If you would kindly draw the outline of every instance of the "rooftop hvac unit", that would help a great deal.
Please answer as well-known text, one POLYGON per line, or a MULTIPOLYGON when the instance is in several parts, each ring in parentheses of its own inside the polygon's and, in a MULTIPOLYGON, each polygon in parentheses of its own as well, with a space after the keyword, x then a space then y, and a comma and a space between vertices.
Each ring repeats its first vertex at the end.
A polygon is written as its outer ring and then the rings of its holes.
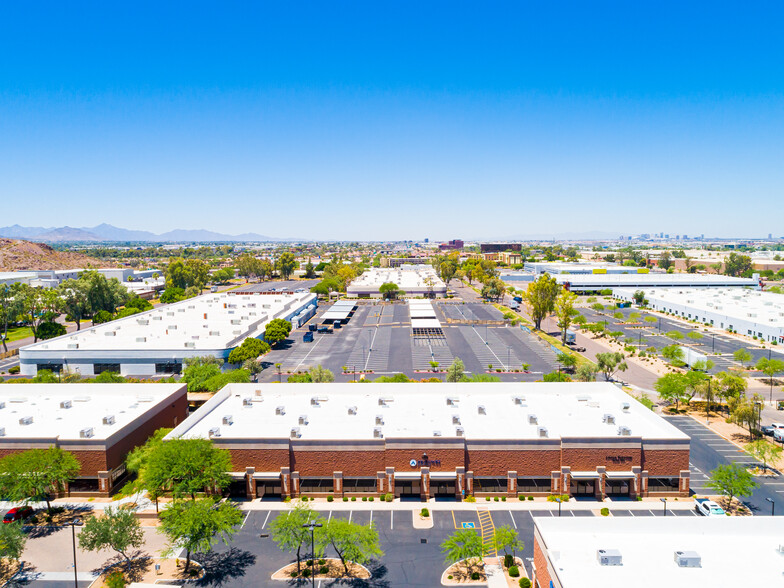
POLYGON ((307 415, 299 415, 298 420, 298 424, 301 425, 306 425, 308 424, 308 420, 307 415))
POLYGON ((521 396, 514 396, 513 399, 515 405, 523 405, 525 401, 525 397, 521 396))
POLYGON ((218 427, 214 427, 209 429, 208 434, 210 438, 216 437, 220 437, 220 428, 218 427))
POLYGON ((546 427, 538 427, 538 436, 541 438, 547 438, 548 436, 548 431, 546 427))
POLYGON ((433 436, 436 437, 440 437, 442 436, 441 431, 437 430, 434 430, 433 432, 433 436))
POLYGON ((618 429, 618 435, 623 436, 630 436, 631 434, 631 430, 629 427, 625 426, 619 426, 618 429))
POLYGON ((4 427, 0 427, 0 437, 6 436, 5 435, 5 429, 4 427))
POLYGON ((94 430, 92 427, 88 427, 80 430, 79 434, 80 438, 92 438, 94 435, 94 430))
POLYGON ((479 415, 486 415, 486 407, 483 405, 478 405, 477 410, 479 415))
POLYGON ((262 395, 262 390, 260 389, 255 389, 254 391, 254 395, 257 397, 261 397, 262 395))
POLYGON ((19 419, 19 424, 22 425, 31 425, 33 422, 33 417, 31 416, 26 416, 19 419))
POLYGON ((5 407, 5 402, 0 402, 0 409, 4 409, 5 407))
POLYGON ((446 401, 447 406, 457 406, 459 399, 455 397, 448 397, 447 396, 446 401))
POLYGON ((70 400, 65 400, 60 402, 60 408, 63 409, 68 409, 72 408, 72 401, 70 400))
POLYGON ((145 343, 147 340, 147 338, 145 337, 138 337, 134 340, 138 343, 145 343))
POLYGON ((116 332, 112 331, 104 332, 105 336, 112 336, 110 337, 116 336, 116 332))
POLYGON ((275 410, 275 414, 280 416, 285 415, 285 407, 283 406, 277 406, 275 410))
POLYGON ((696 551, 674 551, 674 560, 679 567, 697 568, 701 567, 701 557, 696 551))
POLYGON ((195 348, 195 343, 191 342, 185 342, 184 345, 185 348, 195 348))
POLYGON ((528 416, 528 420, 529 424, 538 424, 538 419, 537 415, 533 414, 529 414, 528 416))
POLYGON ((310 402, 311 405, 314 406, 319 406, 319 398, 315 397, 311 397, 310 402))
POLYGON ((169 330, 177 330, 177 325, 171 325, 167 326, 168 331, 169 330))
POLYGON ((623 402, 621 405, 622 411, 625 412, 629 412, 630 408, 630 403, 626 402, 623 402))
POLYGON ((232 425, 233 423, 233 416, 231 415, 224 415, 222 419, 222 424, 225 425, 232 425))
POLYGON ((455 431, 457 437, 464 437, 464 428, 462 427, 456 427, 455 431))
POLYGON ((250 397, 244 397, 242 403, 244 408, 245 407, 251 407, 253 404, 253 399, 250 397))
POLYGON ((209 331, 209 336, 216 337, 220 336, 220 331, 209 331))
POLYGON ((356 406, 347 407, 349 408, 347 409, 348 415, 356 415, 357 413, 357 408, 356 406))
POLYGON ((605 413, 602 418, 602 422, 608 424, 615 424, 615 417, 613 414, 605 413))
POLYGON ((79 345, 78 343, 75 343, 71 344, 67 344, 67 349, 79 349, 79 345))
POLYGON ((383 438, 383 435, 381 427, 374 427, 373 432, 373 437, 376 438, 383 438))
POLYGON ((115 416, 113 415, 107 415, 103 417, 102 422, 105 425, 111 425, 115 424, 115 416))
POLYGON ((375 420, 375 424, 378 425, 383 425, 384 423, 384 417, 381 415, 376 415, 375 420))
POLYGON ((461 423, 459 415, 453 415, 452 418, 452 424, 457 425, 458 425, 461 423))
POLYGON ((293 439, 299 438, 301 437, 300 428, 298 427, 292 427, 290 431, 290 438, 293 439))
POLYGON ((597 552, 597 559, 600 565, 605 566, 622 566, 622 556, 619 550, 613 549, 604 550, 600 548, 597 552))
POLYGON ((378 400, 378 404, 381 406, 388 406, 392 401, 392 399, 388 397, 380 397, 378 400))

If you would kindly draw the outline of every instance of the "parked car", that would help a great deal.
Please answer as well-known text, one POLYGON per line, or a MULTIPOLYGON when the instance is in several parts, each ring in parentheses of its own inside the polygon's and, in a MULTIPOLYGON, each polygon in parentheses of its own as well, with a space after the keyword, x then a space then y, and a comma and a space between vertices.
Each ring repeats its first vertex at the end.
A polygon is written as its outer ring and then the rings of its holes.
POLYGON ((340 320, 335 320, 333 324, 334 325, 334 329, 338 329, 342 328, 342 324, 341 324, 340 320))
POLYGON ((784 429, 781 429, 777 428, 773 430, 773 439, 778 442, 784 444, 784 429))
POLYGON ((765 425, 761 427, 761 431, 768 436, 773 436, 775 431, 779 429, 784 429, 784 423, 772 423, 769 425, 765 425))
POLYGON ((309 331, 315 332, 318 328, 318 325, 315 323, 313 323, 309 325, 309 331))
POLYGON ((303 334, 303 342, 313 342, 314 340, 314 336, 312 331, 308 331, 303 334))
POLYGON ((333 333, 333 328, 329 325, 321 325, 317 327, 317 332, 322 333, 333 333))
POLYGON ((10 523, 23 520, 33 515, 34 511, 32 507, 28 506, 24 506, 20 507, 15 507, 9 510, 5 515, 3 519, 3 523, 10 523))
POLYGON ((700 514, 711 517, 726 516, 725 512, 717 503, 706 498, 695 498, 695 510, 700 514))
POLYGON ((586 350, 586 348, 581 346, 578 346, 574 347, 575 351, 580 352, 585 352, 586 350))

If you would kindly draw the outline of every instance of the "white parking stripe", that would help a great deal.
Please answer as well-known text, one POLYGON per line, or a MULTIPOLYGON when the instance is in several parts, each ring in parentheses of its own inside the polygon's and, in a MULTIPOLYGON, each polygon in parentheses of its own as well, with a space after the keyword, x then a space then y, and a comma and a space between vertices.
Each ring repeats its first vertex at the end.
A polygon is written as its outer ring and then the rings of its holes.
POLYGON ((509 513, 510 517, 511 518, 515 529, 517 529, 517 525, 513 515, 510 509, 509 513))
POLYGON ((392 530, 394 527, 393 523, 394 511, 390 511, 390 529, 392 530))
POLYGON ((261 529, 264 530, 271 513, 269 510, 265 519, 261 529))
POLYGON ((348 521, 350 524, 352 517, 353 511, 349 511, 349 516, 348 521))

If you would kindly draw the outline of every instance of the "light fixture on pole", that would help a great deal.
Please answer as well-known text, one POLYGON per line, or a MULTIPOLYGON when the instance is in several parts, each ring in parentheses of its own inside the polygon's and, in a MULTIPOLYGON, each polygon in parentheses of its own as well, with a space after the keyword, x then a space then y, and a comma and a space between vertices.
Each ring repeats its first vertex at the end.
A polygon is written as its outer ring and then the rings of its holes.
POLYGON ((78 518, 76 518, 71 521, 72 534, 73 552, 74 585, 74 588, 78 588, 78 578, 76 558, 76 547, 75 526, 82 526, 83 522, 78 518))
POLYGON ((555 500, 558 504, 558 515, 560 518, 561 514, 561 505, 562 501, 560 497, 556 497, 555 500))
POLYGON ((766 497, 766 501, 768 501, 771 505, 771 516, 774 516, 775 512, 775 504, 774 500, 768 497, 766 497))
POLYGON ((663 516, 666 516, 667 511, 666 502, 667 504, 667 499, 665 498, 660 498, 660 499, 663 504, 663 516))
POLYGON ((311 521, 303 525, 303 526, 311 531, 311 570, 312 586, 315 587, 315 557, 314 538, 315 528, 323 527, 323 523, 318 523, 314 521, 311 521))

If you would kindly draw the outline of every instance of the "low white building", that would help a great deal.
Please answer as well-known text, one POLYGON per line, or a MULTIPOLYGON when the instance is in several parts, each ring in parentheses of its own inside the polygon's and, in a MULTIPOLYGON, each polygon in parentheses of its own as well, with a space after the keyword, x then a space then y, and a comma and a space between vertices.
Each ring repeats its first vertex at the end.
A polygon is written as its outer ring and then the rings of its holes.
MULTIPOLYGON (((575 293, 593 293, 603 290, 621 288, 639 289, 666 288, 745 288, 760 289, 759 276, 748 278, 741 278, 710 274, 711 275, 680 273, 651 273, 617 274, 613 273, 567 274, 554 274, 553 277, 559 285, 575 293)), ((501 279, 513 286, 523 288, 538 276, 531 273, 510 273, 501 275, 501 279)))
MULTIPOLYGON (((669 288, 671 289, 643 289, 649 307, 654 310, 670 313, 680 317, 761 339, 769 342, 784 343, 784 296, 777 294, 747 289, 730 288, 688 289, 669 288)), ((632 301, 635 290, 618 288, 613 291, 613 295, 620 300, 632 301)))
POLYGON ((380 297, 380 286, 385 283, 394 283, 408 296, 445 296, 447 288, 445 284, 437 275, 433 267, 428 265, 404 265, 396 268, 371 268, 351 282, 347 289, 347 295, 357 297, 380 297))
POLYGON ((560 274, 636 274, 641 273, 645 274, 649 273, 649 268, 625 266, 617 264, 604 262, 562 262, 526 261, 524 267, 525 271, 538 275, 545 273, 553 275, 560 274))
POLYGON ((78 371, 81 375, 94 375, 108 370, 130 376, 180 373, 184 358, 211 355, 225 360, 231 351, 249 337, 262 338, 268 322, 276 318, 290 320, 308 309, 315 310, 317 303, 315 293, 278 293, 272 292, 235 294, 231 292, 205 295, 168 305, 24 347, 20 351, 21 374, 33 376, 41 369, 78 371))

